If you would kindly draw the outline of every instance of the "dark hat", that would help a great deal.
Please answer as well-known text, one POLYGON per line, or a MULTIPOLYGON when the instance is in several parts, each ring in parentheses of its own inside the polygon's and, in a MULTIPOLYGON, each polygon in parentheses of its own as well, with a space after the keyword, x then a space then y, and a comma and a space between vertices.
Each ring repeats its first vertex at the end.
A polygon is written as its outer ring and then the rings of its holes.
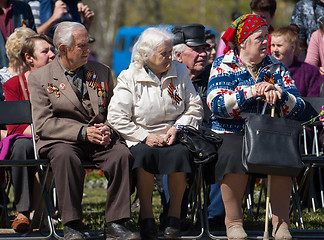
POLYGON ((206 43, 205 36, 205 27, 201 24, 187 24, 189 25, 176 26, 172 28, 172 33, 174 34, 173 45, 175 45, 183 43, 191 47, 204 45, 208 46, 210 44, 206 43))

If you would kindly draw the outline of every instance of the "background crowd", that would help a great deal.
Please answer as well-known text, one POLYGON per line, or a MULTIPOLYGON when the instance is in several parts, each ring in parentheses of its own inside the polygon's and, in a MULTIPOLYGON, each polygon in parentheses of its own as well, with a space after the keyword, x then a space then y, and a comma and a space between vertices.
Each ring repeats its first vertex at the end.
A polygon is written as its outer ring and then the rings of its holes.
MULTIPOLYGON (((188 149, 176 141, 177 134, 185 125, 209 127, 223 138, 217 163, 210 163, 204 173, 209 184, 208 217, 210 224, 225 228, 228 239, 246 239, 247 235, 243 227, 242 202, 248 176, 242 169, 241 157, 242 149, 242 130, 245 118, 261 111, 257 99, 263 97, 267 105, 266 113, 270 111, 271 106, 277 104, 286 118, 298 119, 306 106, 302 97, 319 97, 323 95, 324 55, 324 0, 300 0, 296 5, 291 17, 291 25, 274 29, 273 24, 277 7, 277 0, 251 0, 249 13, 233 14, 233 22, 220 38, 199 23, 174 26, 171 31, 161 27, 152 27, 145 30, 133 46, 132 63, 118 77, 115 85, 112 71, 108 66, 89 60, 91 56, 90 44, 95 44, 95 39, 87 33, 96 14, 81 1, 56 1, 46 0, 32 1, 0 0, 0 101, 30 100, 37 134, 37 151, 41 157, 50 159, 57 190, 59 209, 64 223, 64 239, 84 239, 81 206, 84 178, 83 162, 90 159, 103 172, 108 181, 105 217, 106 221, 105 234, 107 239, 118 237, 125 239, 158 239, 157 231, 152 209, 152 194, 156 174, 163 177, 163 213, 160 218, 164 236, 169 239, 179 237, 188 212, 187 196, 189 176, 195 172, 192 157, 188 149), (140 202, 139 233, 130 231, 126 226, 130 216, 130 196, 135 187, 140 202)), ((33 216, 33 194, 37 191, 38 179, 34 169, 12 168, 12 175, 17 215, 11 227, 18 232, 26 232, 33 216)), ((273 238, 278 239, 292 239, 289 229, 289 202, 292 183, 289 177, 273 176, 271 191, 273 238)), ((9 142, 6 158, 11 159, 21 158, 26 159, 33 153, 30 138, 31 132, 27 125, 1 126, 1 140, 9 142)))

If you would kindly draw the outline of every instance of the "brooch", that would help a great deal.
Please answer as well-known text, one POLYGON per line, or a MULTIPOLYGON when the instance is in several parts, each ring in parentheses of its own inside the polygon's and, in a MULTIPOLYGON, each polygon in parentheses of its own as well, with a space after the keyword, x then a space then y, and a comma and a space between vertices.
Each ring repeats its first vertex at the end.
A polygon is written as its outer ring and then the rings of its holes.
POLYGON ((177 91, 175 87, 172 83, 171 81, 168 87, 168 93, 170 96, 172 100, 172 103, 175 104, 179 104, 182 100, 182 99, 177 93, 177 91))

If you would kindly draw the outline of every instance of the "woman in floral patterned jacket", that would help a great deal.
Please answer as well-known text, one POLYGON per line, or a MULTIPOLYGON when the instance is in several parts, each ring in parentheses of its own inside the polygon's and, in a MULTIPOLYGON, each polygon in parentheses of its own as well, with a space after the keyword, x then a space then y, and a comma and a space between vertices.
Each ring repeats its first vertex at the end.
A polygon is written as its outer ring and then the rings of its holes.
MULTIPOLYGON (((210 182, 220 181, 222 194, 226 213, 225 222, 228 239, 247 239, 247 234, 243 228, 242 209, 242 200, 248 177, 243 170, 241 157, 242 153, 242 131, 245 117, 261 111, 263 104, 257 104, 259 96, 265 99, 268 104, 266 113, 270 111, 270 106, 276 103, 287 118, 296 118, 303 110, 305 105, 296 88, 285 66, 267 53, 268 29, 263 19, 257 15, 250 14, 241 17, 234 21, 230 27, 224 34, 222 38, 227 42, 229 51, 223 56, 214 61, 210 76, 207 94, 207 103, 212 110, 211 125, 213 130, 223 134, 223 143, 219 150, 219 160, 214 168, 207 168, 214 170, 208 176, 210 182)), ((292 183, 290 177, 273 176, 271 183, 271 192, 273 235, 274 239, 292 239, 289 230, 289 211, 290 195, 292 183)))

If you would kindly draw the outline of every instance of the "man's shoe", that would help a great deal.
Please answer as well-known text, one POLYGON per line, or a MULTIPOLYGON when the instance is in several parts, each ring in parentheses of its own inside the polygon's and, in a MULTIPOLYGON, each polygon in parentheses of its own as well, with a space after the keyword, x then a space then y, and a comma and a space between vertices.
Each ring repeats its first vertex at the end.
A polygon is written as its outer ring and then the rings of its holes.
POLYGON ((164 237, 167 238, 171 239, 176 238, 180 236, 180 219, 179 219, 175 217, 169 216, 167 219, 167 226, 165 230, 164 231, 164 237))
POLYGON ((68 226, 64 226, 64 240, 85 240, 85 238, 82 232, 72 228, 68 226))
POLYGON ((158 239, 157 235, 158 236, 155 223, 154 218, 146 218, 144 219, 140 219, 140 232, 142 239, 143 240, 156 240, 158 239))
POLYGON ((116 239, 125 240, 141 240, 140 234, 138 233, 134 233, 127 229, 124 225, 115 223, 113 222, 109 222, 111 223, 107 223, 105 229, 105 234, 106 240, 112 240, 116 239))

